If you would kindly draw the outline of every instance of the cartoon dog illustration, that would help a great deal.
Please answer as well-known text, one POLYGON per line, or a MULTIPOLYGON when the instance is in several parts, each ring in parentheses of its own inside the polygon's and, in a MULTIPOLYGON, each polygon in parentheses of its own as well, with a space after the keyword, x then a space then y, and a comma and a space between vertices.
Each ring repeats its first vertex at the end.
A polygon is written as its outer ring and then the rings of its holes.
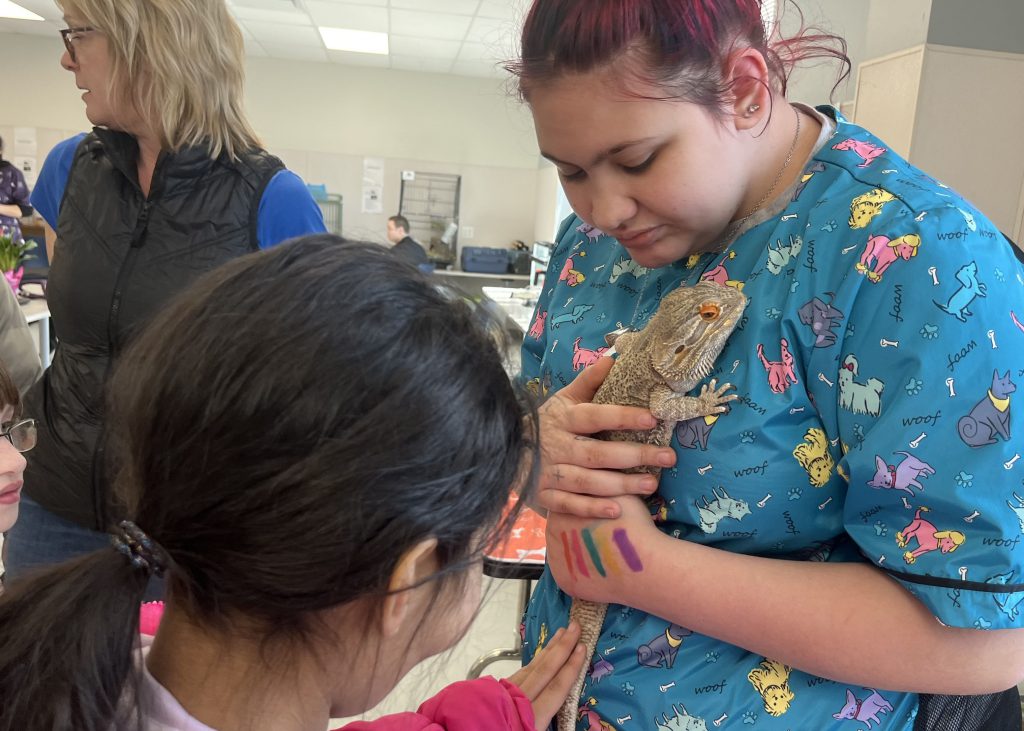
POLYGON ((874 689, 866 688, 872 694, 863 700, 857 699, 851 690, 846 689, 846 703, 841 710, 832 716, 837 720, 855 720, 864 723, 869 730, 873 721, 881 726, 878 715, 893 711, 893 706, 874 689))
POLYGON ((799 184, 795 190, 792 198, 792 202, 798 201, 800 196, 813 176, 817 173, 823 172, 827 169, 823 162, 816 161, 802 174, 799 184))
POLYGON ((730 408, 727 404, 723 413, 697 417, 678 423, 675 429, 675 435, 680 447, 688 449, 699 449, 703 451, 707 450, 708 439, 713 428, 719 419, 730 412, 730 408))
POLYGON ((542 337, 548 313, 547 311, 540 311, 535 320, 529 329, 528 336, 538 340, 542 337))
POLYGON ((645 276, 650 270, 641 266, 631 259, 623 257, 613 265, 612 273, 609 279, 609 283, 614 283, 623 276, 628 274, 636 279, 645 276))
POLYGON ((770 243, 767 248, 767 259, 766 268, 774 275, 779 275, 799 254, 802 249, 803 242, 801 237, 790 235, 788 244, 783 244, 781 240, 776 240, 776 245, 773 249, 770 243))
POLYGON ((577 337, 574 342, 573 347, 573 371, 579 371, 597 362, 602 355, 610 348, 602 347, 594 350, 579 347, 582 337, 577 337))
POLYGON ((764 344, 757 344, 757 354, 767 373, 769 386, 774 393, 783 393, 792 385, 798 383, 793 366, 795 361, 788 349, 788 342, 785 338, 780 340, 781 350, 781 360, 776 362, 769 361, 764 354, 764 344))
POLYGON ((702 531, 709 534, 716 532, 719 521, 729 518, 741 521, 743 517, 751 514, 748 503, 744 500, 731 498, 723 487, 711 490, 715 500, 708 502, 706 495, 702 496, 703 506, 695 501, 699 517, 699 524, 702 531), (717 494, 720 488, 721 495, 717 494))
POLYGON ((577 231, 584 234, 588 242, 595 240, 606 234, 603 231, 595 227, 585 223, 584 223, 576 228, 577 231))
MULTIPOLYGON (((701 281, 713 281, 721 285, 734 287, 736 289, 742 291, 745 282, 730 279, 725 264, 725 260, 701 276, 701 281)), ((736 251, 730 251, 727 258, 729 260, 736 258, 736 251)))
POLYGON ((922 512, 929 512, 929 508, 924 507, 917 509, 914 519, 895 535, 898 548, 906 548, 910 541, 916 539, 919 547, 912 551, 906 551, 903 556, 906 564, 914 564, 919 556, 939 549, 943 553, 951 553, 966 541, 966 537, 962 532, 953 530, 940 531, 930 522, 920 517, 922 512))
POLYGON ((876 472, 872 479, 866 484, 877 489, 892 489, 906 492, 912 496, 916 494, 912 488, 923 490, 924 486, 916 480, 920 477, 927 477, 935 473, 934 469, 928 464, 906 452, 895 452, 895 454, 905 456, 898 466, 888 465, 879 455, 875 456, 876 472))
POLYGON ((599 684, 602 679, 611 675, 614 671, 614 666, 604 658, 600 658, 591 664, 588 674, 591 683, 595 684, 599 684))
POLYGON ((572 313, 563 313, 552 318, 550 325, 551 329, 556 329, 562 325, 567 323, 578 324, 586 313, 593 309, 593 305, 582 304, 574 307, 572 313))
POLYGON ((859 364, 855 356, 850 354, 844 360, 838 374, 838 382, 840 393, 839 403, 841 407, 857 414, 868 414, 876 417, 880 414, 881 406, 881 396, 885 386, 883 382, 875 378, 869 378, 864 384, 855 380, 859 373, 859 364))
POLYGON ((645 667, 656 668, 663 667, 670 670, 673 666, 680 647, 686 637, 691 635, 692 631, 679 625, 671 624, 663 632, 646 644, 639 646, 637 654, 639 664, 645 667))
POLYGON ((763 699, 765 710, 771 715, 777 717, 782 715, 788 711, 790 703, 795 697, 788 684, 788 680, 792 669, 788 666, 766 658, 759 665, 748 674, 748 679, 763 699))
MULTIPOLYGON (((994 594, 993 599, 1000 610, 1008 616, 1010 620, 1016 620, 1020 610, 1020 606, 1024 601, 1024 594, 1017 592, 1010 594, 994 594)), ((984 583, 1004 585, 1014 583, 1015 571, 1012 569, 1006 572, 994 575, 986 579, 984 583)))
POLYGON ((890 265, 899 259, 908 260, 917 255, 917 251, 921 243, 920 237, 915 234, 908 234, 892 240, 885 236, 879 235, 870 237, 856 267, 857 272, 866 275, 872 283, 878 283, 890 265))
POLYGON ((828 440, 824 431, 819 428, 809 428, 804 436, 804 442, 798 445, 793 451, 793 455, 801 466, 807 471, 810 484, 815 487, 824 487, 830 479, 834 466, 834 461, 828 450, 828 440))
POLYGON ((849 138, 833 146, 832 149, 843 151, 852 151, 861 157, 863 161, 858 167, 862 168, 866 168, 877 158, 885 153, 888 149, 879 147, 869 142, 849 138))
POLYGON ((700 717, 691 716, 682 704, 678 704, 673 703, 671 709, 674 713, 673 717, 668 717, 666 713, 662 713, 662 719, 654 718, 655 723, 658 729, 663 729, 666 731, 707 731, 707 725, 704 719, 700 717))
POLYGON ((597 700, 591 696, 586 702, 586 705, 582 706, 578 709, 577 720, 586 722, 586 731, 615 731, 613 726, 606 722, 602 721, 598 713, 590 708, 597 704, 597 700))
POLYGON ((583 273, 575 269, 575 265, 573 257, 568 257, 565 262, 558 281, 565 281, 569 287, 575 287, 584 282, 586 278, 583 273))
POLYGON ((985 397, 974 406, 970 413, 959 420, 957 426, 959 435, 963 442, 971 447, 979 447, 996 444, 996 434, 1006 441, 1010 442, 1010 396, 1016 391, 1016 385, 1010 379, 1010 371, 1007 371, 1005 376, 1000 376, 997 369, 993 374, 992 384, 985 397))
POLYGON ((885 204, 896 199, 892 194, 881 189, 876 188, 853 199, 851 203, 851 214, 848 224, 853 229, 864 229, 881 212, 885 204))
POLYGON ((987 286, 978 280, 978 267, 976 261, 971 261, 956 272, 956 278, 961 287, 953 293, 947 303, 943 304, 936 301, 933 303, 941 310, 955 317, 962 322, 966 322, 968 317, 973 314, 967 309, 977 297, 986 297, 987 286))
POLYGON ((801 322, 805 325, 810 326, 815 336, 814 348, 823 348, 830 347, 837 342, 837 336, 833 329, 844 320, 844 314, 831 304, 816 297, 799 308, 798 315, 801 322))
POLYGON ((1015 492, 1013 492, 1013 497, 1018 502, 1016 506, 1007 499, 1007 505, 1015 514, 1020 524, 1020 530, 1023 535, 1024 533, 1024 498, 1023 498, 1015 492))

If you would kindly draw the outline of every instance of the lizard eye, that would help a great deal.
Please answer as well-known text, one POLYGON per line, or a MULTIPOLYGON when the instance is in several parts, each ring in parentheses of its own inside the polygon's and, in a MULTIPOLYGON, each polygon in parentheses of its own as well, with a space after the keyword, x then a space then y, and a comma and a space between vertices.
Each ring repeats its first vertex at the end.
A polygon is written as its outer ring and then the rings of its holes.
POLYGON ((714 303, 703 303, 699 309, 699 316, 706 321, 712 321, 717 319, 721 313, 720 307, 714 303))

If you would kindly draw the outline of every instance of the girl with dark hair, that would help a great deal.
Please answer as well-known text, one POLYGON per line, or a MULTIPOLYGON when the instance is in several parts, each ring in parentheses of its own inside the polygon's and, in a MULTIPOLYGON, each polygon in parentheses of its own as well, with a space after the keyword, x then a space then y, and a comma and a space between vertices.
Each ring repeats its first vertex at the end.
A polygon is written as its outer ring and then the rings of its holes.
MULTIPOLYGON (((513 486, 529 496, 537 459, 533 420, 509 382, 494 344, 463 304, 442 295, 424 278, 382 249, 322 234, 230 262, 186 290, 132 343, 114 374, 110 424, 115 425, 116 487, 123 517, 111 546, 26 578, 0 599, 0 730, 71 729, 86 731, 126 729, 322 731, 331 717, 355 715, 375 705, 416 662, 447 649, 465 631, 479 600, 481 552, 506 535, 511 519, 501 515, 513 486), (167 607, 152 646, 137 651, 138 609, 150 574, 167 577, 167 607)), ((547 724, 584 662, 576 627, 553 638, 543 654, 509 682, 490 678, 451 686, 414 713, 351 726, 355 729, 530 729, 547 724)))
POLYGON ((32 215, 33 209, 29 201, 29 191, 23 173, 11 163, 3 158, 4 142, 0 137, 0 235, 10 235, 13 241, 20 242, 23 238, 20 226, 20 218, 32 215))
POLYGON ((22 418, 19 391, 4 365, 0 360, 0 534, 8 531, 17 520, 26 461, 23 454, 35 447, 36 431, 34 420, 22 418))
POLYGON ((541 410, 542 456, 539 503, 548 509, 549 564, 526 618, 527 658, 540 637, 568 623, 573 597, 610 605, 603 624, 596 622, 592 671, 560 715, 559 729, 642 726, 694 730, 727 724, 766 730, 851 728, 858 723, 888 729, 1021 729, 1015 685, 1024 675, 1024 553, 1016 550, 1024 514, 1017 477, 1020 444, 1010 407, 1024 354, 1024 271, 994 224, 967 201, 893 153, 888 145, 829 106, 811 107, 786 100, 787 75, 797 61, 826 58, 849 65, 841 39, 804 27, 791 39, 766 30, 759 0, 535 0, 525 22, 520 60, 509 65, 534 116, 541 153, 556 165, 574 212, 560 230, 523 358, 523 379, 557 389, 541 410), (609 330, 643 328, 665 294, 703 280, 742 289, 750 302, 708 379, 731 383, 736 398, 728 412, 679 424, 669 448, 595 440, 601 431, 654 426, 649 410, 588 404, 611 362, 599 360, 609 330), (628 535, 633 552, 614 574, 599 543, 577 551, 565 536, 617 536, 628 535), (647 466, 662 467, 660 479, 633 468, 647 466))

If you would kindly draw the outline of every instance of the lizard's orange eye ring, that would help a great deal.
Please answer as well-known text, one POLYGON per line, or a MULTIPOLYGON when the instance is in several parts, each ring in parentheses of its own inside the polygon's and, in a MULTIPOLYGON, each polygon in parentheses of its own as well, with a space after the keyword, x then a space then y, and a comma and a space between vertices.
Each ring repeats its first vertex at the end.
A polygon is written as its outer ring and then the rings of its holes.
POLYGON ((699 316, 706 321, 712 321, 717 319, 721 313, 721 309, 717 304, 711 303, 703 303, 699 309, 699 316))

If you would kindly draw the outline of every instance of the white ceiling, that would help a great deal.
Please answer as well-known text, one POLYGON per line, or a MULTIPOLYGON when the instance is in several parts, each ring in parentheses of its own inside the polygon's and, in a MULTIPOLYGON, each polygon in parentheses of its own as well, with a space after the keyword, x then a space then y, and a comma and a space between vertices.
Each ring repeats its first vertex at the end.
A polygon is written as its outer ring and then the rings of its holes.
MULTIPOLYGON (((529 0, 227 0, 242 29, 249 56, 309 61, 483 77, 497 77, 503 74, 499 64, 515 56, 521 24, 529 0), (390 54, 386 56, 326 50, 317 26, 336 27, 389 33, 390 54)), ((0 32, 27 33, 56 37, 58 29, 64 27, 61 12, 52 0, 14 0, 20 5, 44 17, 46 22, 0 19, 0 32)))

